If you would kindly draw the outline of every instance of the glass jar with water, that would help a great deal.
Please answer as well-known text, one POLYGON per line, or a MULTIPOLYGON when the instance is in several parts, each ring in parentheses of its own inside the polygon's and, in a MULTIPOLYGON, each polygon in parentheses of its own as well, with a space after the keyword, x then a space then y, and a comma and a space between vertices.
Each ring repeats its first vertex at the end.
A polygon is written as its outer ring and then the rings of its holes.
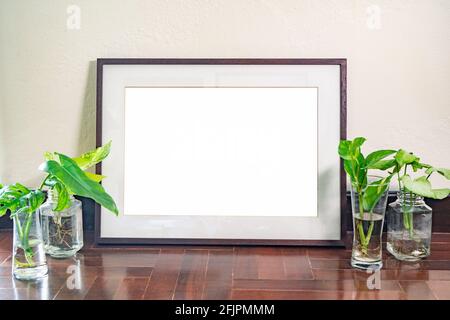
POLYGON ((356 268, 363 269, 378 269, 382 267, 382 237, 383 225, 388 195, 389 181, 381 177, 373 176, 367 176, 367 186, 363 189, 359 190, 352 184, 351 197, 353 221, 353 241, 351 265, 356 268))
POLYGON ((83 246, 83 233, 82 210, 82 205, 80 201, 71 196, 70 197, 70 206, 62 211, 55 211, 54 209, 58 201, 57 196, 59 195, 54 191, 50 189, 47 200, 40 208, 44 246, 45 252, 55 258, 64 258, 74 256, 83 246))
POLYGON ((432 209, 424 202, 424 198, 413 193, 402 191, 397 194, 397 200, 388 206, 387 217, 387 249, 396 259, 407 261, 417 261, 430 255, 430 248, 432 229, 432 209))
POLYGON ((47 275, 48 269, 43 245, 40 221, 37 211, 31 212, 23 212, 19 209, 11 214, 14 222, 13 241, 13 254, 12 271, 15 278, 22 280, 33 280, 41 278, 47 275))

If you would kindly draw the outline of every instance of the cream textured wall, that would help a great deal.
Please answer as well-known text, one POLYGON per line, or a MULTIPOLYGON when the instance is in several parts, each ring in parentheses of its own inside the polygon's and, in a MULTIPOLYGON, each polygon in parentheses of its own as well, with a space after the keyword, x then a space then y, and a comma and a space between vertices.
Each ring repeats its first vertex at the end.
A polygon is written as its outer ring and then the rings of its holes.
MULTIPOLYGON (((0 180, 6 183, 18 180, 34 186, 42 175, 36 170, 44 150, 56 150, 73 155, 92 148, 95 142, 95 60, 99 57, 297 57, 346 57, 348 61, 348 136, 363 135, 368 137, 367 150, 380 147, 403 147, 423 155, 423 160, 441 166, 450 166, 450 0, 442 0, 169 0, 0 0, 0 180), (67 6, 78 5, 81 10, 81 28, 73 31, 67 28, 67 6), (377 7, 380 14, 377 21, 377 7)), ((443 180, 435 179, 436 185, 443 185, 443 180)))

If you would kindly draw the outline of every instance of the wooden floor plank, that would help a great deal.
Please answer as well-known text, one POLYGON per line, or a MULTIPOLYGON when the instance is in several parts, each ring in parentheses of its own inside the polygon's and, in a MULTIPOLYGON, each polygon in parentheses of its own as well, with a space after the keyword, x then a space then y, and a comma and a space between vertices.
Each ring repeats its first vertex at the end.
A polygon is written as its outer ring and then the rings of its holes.
POLYGON ((233 251, 214 251, 209 251, 209 254, 205 279, 205 284, 202 299, 215 300, 222 300, 229 299, 231 295, 232 279, 234 256, 233 251))
POLYGON ((109 251, 96 252, 90 251, 83 254, 85 261, 85 265, 96 266, 119 267, 152 267, 154 266, 159 255, 160 249, 147 250, 140 252, 132 251, 128 251, 125 249, 120 250, 109 251))
POLYGON ((344 248, 309 248, 307 251, 309 257, 313 259, 328 259, 337 260, 342 259, 347 260, 351 258, 351 251, 343 249, 344 248))
MULTIPOLYGON (((310 290, 319 291, 366 291, 370 290, 367 286, 367 278, 364 278, 348 280, 251 280, 253 279, 245 280, 235 280, 233 283, 233 289, 250 290, 278 290, 301 291, 306 291, 310 290)), ((382 290, 393 291, 401 291, 401 288, 396 280, 381 280, 381 286, 382 290)))
MULTIPOLYGON (((388 280, 418 281, 437 280, 450 280, 450 271, 446 270, 381 270, 381 279, 388 280)), ((365 277, 371 276, 364 271, 351 269, 341 270, 333 270, 313 269, 314 279, 319 280, 343 280, 354 279, 358 273, 365 277)))
POLYGON ((155 300, 159 299, 166 300, 173 299, 177 282, 178 279, 185 250, 183 249, 171 249, 162 249, 155 265, 149 282, 144 295, 144 299, 155 300))
POLYGON ((0 230, 0 252, 7 253, 11 253, 12 249, 12 232, 8 230, 0 230))
POLYGON ((96 278, 89 290, 84 298, 86 300, 112 300, 116 293, 123 280, 122 278, 112 278, 96 277, 96 278))
POLYGON ((39 289, 35 288, 24 288, 4 289, 0 289, 0 300, 52 300, 54 296, 55 296, 59 289, 50 287, 44 288, 39 289))
POLYGON ((254 251, 252 247, 236 247, 235 252, 235 260, 233 274, 234 279, 258 279, 258 271, 257 256, 254 251))
POLYGON ((258 290, 233 290, 231 298, 238 300, 314 300, 373 300, 377 299, 388 300, 400 300, 405 299, 405 293, 398 291, 385 291, 381 292, 377 291, 371 291, 359 292, 355 291, 351 292, 341 291, 286 291, 264 290, 266 291, 258 290))
POLYGON ((11 253, 9 252, 0 252, 0 266, 7 260, 11 257, 11 253))
MULTIPOLYGON (((432 236, 432 242, 436 242, 446 243, 448 246, 450 243, 450 233, 433 233, 432 236)), ((449 248, 450 250, 450 245, 449 248)))
POLYGON ((406 296, 406 299, 415 300, 436 300, 436 297, 426 282, 422 281, 401 281, 399 282, 406 296))
POLYGON ((139 300, 143 299, 150 278, 144 277, 136 277, 138 278, 130 277, 125 277, 122 281, 119 287, 113 297, 114 300, 139 300))
POLYGON ((440 251, 450 252, 450 242, 432 242, 430 247, 431 249, 431 255, 433 255, 433 253, 440 251))
POLYGON ((430 288, 435 296, 440 300, 450 300, 450 281, 439 281, 431 280, 433 281, 428 281, 427 283, 430 288))
POLYGON ((261 248, 253 248, 253 253, 256 257, 257 268, 258 272, 258 279, 285 279, 285 271, 283 257, 282 252, 279 248, 269 247, 261 248))
POLYGON ((186 250, 183 259, 175 290, 174 298, 175 300, 194 299, 201 299, 205 285, 207 265, 209 250, 186 250))
POLYGON ((320 259, 310 258, 311 266, 312 269, 325 269, 325 270, 329 269, 336 270, 349 269, 353 269, 350 264, 350 260, 346 259, 320 259))
POLYGON ((83 300, 86 296, 91 287, 94 283, 97 277, 95 276, 84 276, 79 278, 79 282, 72 281, 68 278, 68 283, 61 288, 57 293, 54 298, 56 300, 83 300))
POLYGON ((301 280, 313 280, 313 275, 307 249, 303 248, 284 248, 280 250, 283 262, 284 272, 284 279, 301 280))

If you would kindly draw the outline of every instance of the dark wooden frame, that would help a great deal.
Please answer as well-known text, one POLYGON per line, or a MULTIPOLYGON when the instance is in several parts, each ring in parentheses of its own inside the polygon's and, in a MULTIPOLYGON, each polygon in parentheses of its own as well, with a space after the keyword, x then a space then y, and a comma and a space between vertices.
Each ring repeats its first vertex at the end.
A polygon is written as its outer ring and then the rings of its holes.
MULTIPOLYGON (((96 143, 97 147, 102 146, 102 109, 103 65, 146 65, 161 64, 168 65, 172 64, 179 65, 298 65, 340 65, 340 139, 346 139, 347 117, 346 113, 347 97, 347 59, 311 59, 172 59, 108 58, 106 59, 97 59, 97 78, 96 105, 97 109, 96 128, 96 143)), ((290 246, 306 245, 313 246, 343 246, 348 244, 348 236, 347 227, 348 221, 346 191, 346 177, 341 160, 340 177, 341 195, 340 199, 341 213, 341 240, 298 240, 244 239, 199 239, 179 238, 175 239, 153 238, 101 238, 101 210, 100 205, 96 204, 95 209, 95 245, 159 245, 163 244, 176 245, 267 245, 290 246)), ((101 174, 101 164, 97 164, 96 169, 96 174, 101 174)))

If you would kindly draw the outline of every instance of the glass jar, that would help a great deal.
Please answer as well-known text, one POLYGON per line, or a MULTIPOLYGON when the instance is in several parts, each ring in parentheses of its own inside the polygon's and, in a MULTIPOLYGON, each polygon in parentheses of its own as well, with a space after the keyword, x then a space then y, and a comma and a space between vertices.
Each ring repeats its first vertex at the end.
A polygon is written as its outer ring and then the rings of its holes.
POLYGON ((41 278, 47 275, 48 271, 45 254, 43 246, 42 232, 38 213, 36 211, 31 213, 17 212, 13 213, 13 219, 14 223, 13 232, 13 255, 12 272, 15 278, 22 280, 32 280, 41 278))
POLYGON ((53 211, 57 203, 57 193, 53 191, 49 191, 47 200, 40 208, 42 224, 44 247, 46 253, 55 258, 64 258, 74 256, 83 246, 83 233, 82 210, 82 205, 80 201, 71 196, 70 197, 71 206, 61 212, 53 211))
POLYGON ((432 209, 425 203, 423 198, 415 194, 406 192, 399 192, 397 195, 397 200, 389 205, 387 215, 387 250, 397 259, 405 261, 417 261, 430 255, 430 248, 432 229, 432 209))
POLYGON ((359 191, 352 185, 351 196, 353 223, 353 242, 351 264, 353 267, 361 269, 380 269, 382 266, 382 233, 388 195, 389 184, 380 182, 383 178, 374 176, 368 176, 368 187, 359 191), (363 205, 372 193, 375 188, 381 190, 378 198, 375 197, 376 201, 371 205, 371 209, 366 210, 363 205))

